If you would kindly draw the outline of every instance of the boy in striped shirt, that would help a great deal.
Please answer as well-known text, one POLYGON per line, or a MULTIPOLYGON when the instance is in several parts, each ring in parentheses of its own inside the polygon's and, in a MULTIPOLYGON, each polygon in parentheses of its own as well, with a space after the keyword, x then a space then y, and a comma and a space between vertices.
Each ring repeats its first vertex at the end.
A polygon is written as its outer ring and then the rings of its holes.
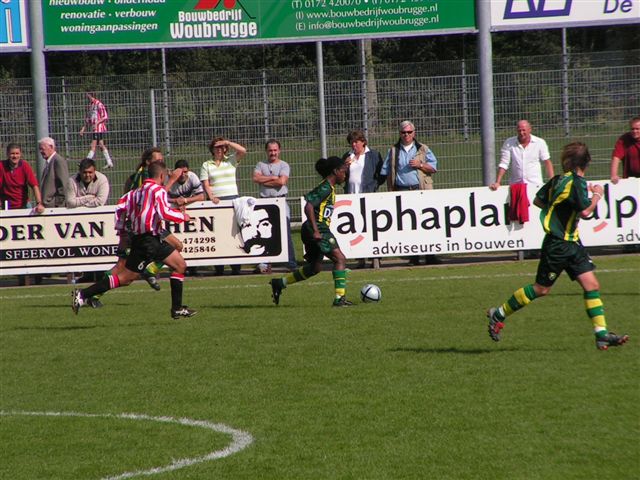
POLYGON ((86 94, 90 101, 85 119, 85 123, 79 132, 82 137, 87 129, 91 129, 92 135, 92 139, 89 152, 87 158, 93 159, 95 155, 96 147, 99 146, 107 163, 106 168, 113 168, 113 162, 105 143, 104 137, 107 131, 107 122, 109 118, 107 110, 104 104, 96 98, 94 93, 90 92, 86 94))
POLYGON ((161 261, 173 270, 170 278, 171 294, 171 317, 175 319, 194 316, 197 312, 182 304, 184 275, 187 267, 184 259, 174 247, 160 239, 163 220, 179 223, 190 221, 189 215, 170 207, 164 186, 167 170, 165 163, 160 161, 148 165, 149 177, 140 187, 125 194, 120 200, 116 208, 116 230, 121 234, 125 232, 125 221, 130 220, 131 251, 126 260, 124 272, 108 276, 87 288, 73 291, 72 311, 77 314, 81 306, 90 305, 90 299, 109 290, 128 285, 140 277, 147 264, 152 261, 161 261))
POLYGON ((610 347, 622 345, 628 341, 628 335, 618 335, 608 331, 605 319, 603 304, 600 298, 599 283, 594 272, 595 266, 579 239, 577 226, 580 218, 587 218, 592 214, 603 194, 603 188, 599 185, 588 185, 584 177, 585 171, 591 159, 587 146, 581 142, 574 142, 563 147, 561 161, 564 174, 555 176, 550 180, 537 192, 534 204, 542 209, 540 219, 546 234, 543 241, 541 256, 534 284, 527 285, 519 289, 501 306, 489 309, 487 313, 489 320, 489 336, 496 342, 500 340, 500 333, 506 318, 539 297, 547 295, 560 274, 565 270, 572 280, 577 280, 584 292, 583 296, 586 310, 593 324, 596 347, 600 350, 606 350, 610 347), (591 198, 587 195, 592 192, 591 198))

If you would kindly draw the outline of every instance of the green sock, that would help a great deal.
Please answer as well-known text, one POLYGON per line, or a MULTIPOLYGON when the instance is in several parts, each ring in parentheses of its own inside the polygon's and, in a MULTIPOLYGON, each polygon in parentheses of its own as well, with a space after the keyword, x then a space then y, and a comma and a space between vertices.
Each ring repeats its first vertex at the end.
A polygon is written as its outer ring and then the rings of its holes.
POLYGON ((155 276, 156 275, 160 272, 164 265, 162 262, 150 262, 146 267, 146 271, 150 274, 155 276))
POLYGON ((283 284, 285 287, 290 284, 293 284, 298 282, 303 281, 317 274, 311 264, 306 264, 283 277, 283 284))
POLYGON ((333 270, 333 275, 335 291, 335 298, 337 299, 346 296, 346 277, 347 275, 346 270, 333 270))
POLYGON ((532 301, 537 298, 535 291, 532 284, 529 284, 515 291, 511 297, 499 308, 499 313, 504 315, 505 318, 527 305, 532 301))

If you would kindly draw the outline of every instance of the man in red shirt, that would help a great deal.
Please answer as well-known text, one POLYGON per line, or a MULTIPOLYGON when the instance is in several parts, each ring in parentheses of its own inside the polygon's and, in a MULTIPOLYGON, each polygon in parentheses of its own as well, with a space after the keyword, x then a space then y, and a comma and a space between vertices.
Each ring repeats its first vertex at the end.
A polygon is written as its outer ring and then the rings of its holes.
POLYGON ((630 131, 622 135, 617 141, 612 154, 611 165, 611 181, 615 184, 619 182, 618 169, 620 162, 623 164, 623 174, 622 178, 636 177, 640 177, 640 116, 630 119, 630 131))
POLYGON ((38 213, 42 213, 45 209, 42 200, 39 184, 35 176, 33 171, 27 162, 22 159, 21 147, 15 143, 10 143, 7 147, 7 160, 0 162, 0 199, 2 203, 2 208, 15 209, 22 209, 26 208, 29 200, 28 191, 28 187, 31 186, 37 203, 35 209, 38 213))

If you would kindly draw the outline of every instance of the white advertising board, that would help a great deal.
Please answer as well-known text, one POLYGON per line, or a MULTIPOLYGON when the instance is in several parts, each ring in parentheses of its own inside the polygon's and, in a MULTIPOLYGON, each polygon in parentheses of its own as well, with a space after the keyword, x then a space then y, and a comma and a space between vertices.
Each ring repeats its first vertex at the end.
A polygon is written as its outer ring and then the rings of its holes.
POLYGON ((614 25, 636 23, 640 23, 640 0, 491 0, 491 29, 495 31, 504 30, 538 29, 605 25, 609 24, 614 25))
MULTIPOLYGON (((540 248, 544 235, 539 219, 540 210, 532 204, 539 187, 529 186, 527 194, 531 204, 529 208, 529 221, 523 224, 509 221, 509 188, 504 186, 493 192, 488 187, 398 192, 337 196, 331 227, 346 258, 361 258, 434 254, 451 254, 536 249, 540 248)), ((579 232, 584 246, 618 245, 640 243, 640 179, 623 179, 616 185, 603 181, 597 182, 604 186, 604 195, 592 217, 580 221, 579 232)))
MULTIPOLYGON (((115 264, 118 239, 114 229, 114 205, 95 208, 60 209, 49 209, 41 215, 36 215, 30 210, 0 211, 0 275, 43 273, 61 273, 108 270, 115 264)), ((208 202, 196 203, 189 207, 188 212, 192 219, 184 224, 170 224, 166 227, 181 240, 184 246, 182 253, 189 266, 240 264, 255 264, 261 262, 287 262, 287 239, 285 198, 273 199, 256 199, 254 210, 256 222, 247 224, 242 230, 236 221, 232 204, 226 200, 215 206, 208 202)))

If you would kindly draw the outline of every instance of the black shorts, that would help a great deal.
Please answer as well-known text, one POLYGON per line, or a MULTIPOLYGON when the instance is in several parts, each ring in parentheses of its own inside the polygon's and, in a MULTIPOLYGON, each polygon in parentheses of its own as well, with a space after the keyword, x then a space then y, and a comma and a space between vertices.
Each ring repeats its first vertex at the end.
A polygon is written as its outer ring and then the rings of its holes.
POLYGON ((570 278, 574 280, 581 274, 594 270, 595 266, 583 245, 579 242, 572 242, 563 240, 550 235, 546 235, 543 242, 542 247, 541 256, 536 276, 536 282, 540 285, 547 287, 551 287, 563 271, 566 271, 570 278))
POLYGON ((128 232, 122 232, 119 238, 119 241, 117 249, 116 254, 119 259, 125 259, 129 256, 131 248, 130 237, 128 232))
POLYGON ((92 140, 96 140, 99 141, 104 140, 105 136, 105 133, 103 132, 93 132, 92 135, 92 140))
POLYGON ((322 260, 324 257, 329 255, 332 251, 339 248, 338 242, 330 230, 319 230, 322 236, 320 240, 316 240, 313 236, 312 229, 306 223, 302 225, 301 234, 301 238, 305 247, 305 253, 304 257, 307 262, 312 264, 322 260))
POLYGON ((134 272, 141 273, 149 262, 156 261, 160 262, 167 258, 175 249, 167 243, 160 240, 160 236, 155 236, 151 234, 145 234, 141 235, 135 235, 131 237, 131 250, 125 264, 127 269, 134 272))

